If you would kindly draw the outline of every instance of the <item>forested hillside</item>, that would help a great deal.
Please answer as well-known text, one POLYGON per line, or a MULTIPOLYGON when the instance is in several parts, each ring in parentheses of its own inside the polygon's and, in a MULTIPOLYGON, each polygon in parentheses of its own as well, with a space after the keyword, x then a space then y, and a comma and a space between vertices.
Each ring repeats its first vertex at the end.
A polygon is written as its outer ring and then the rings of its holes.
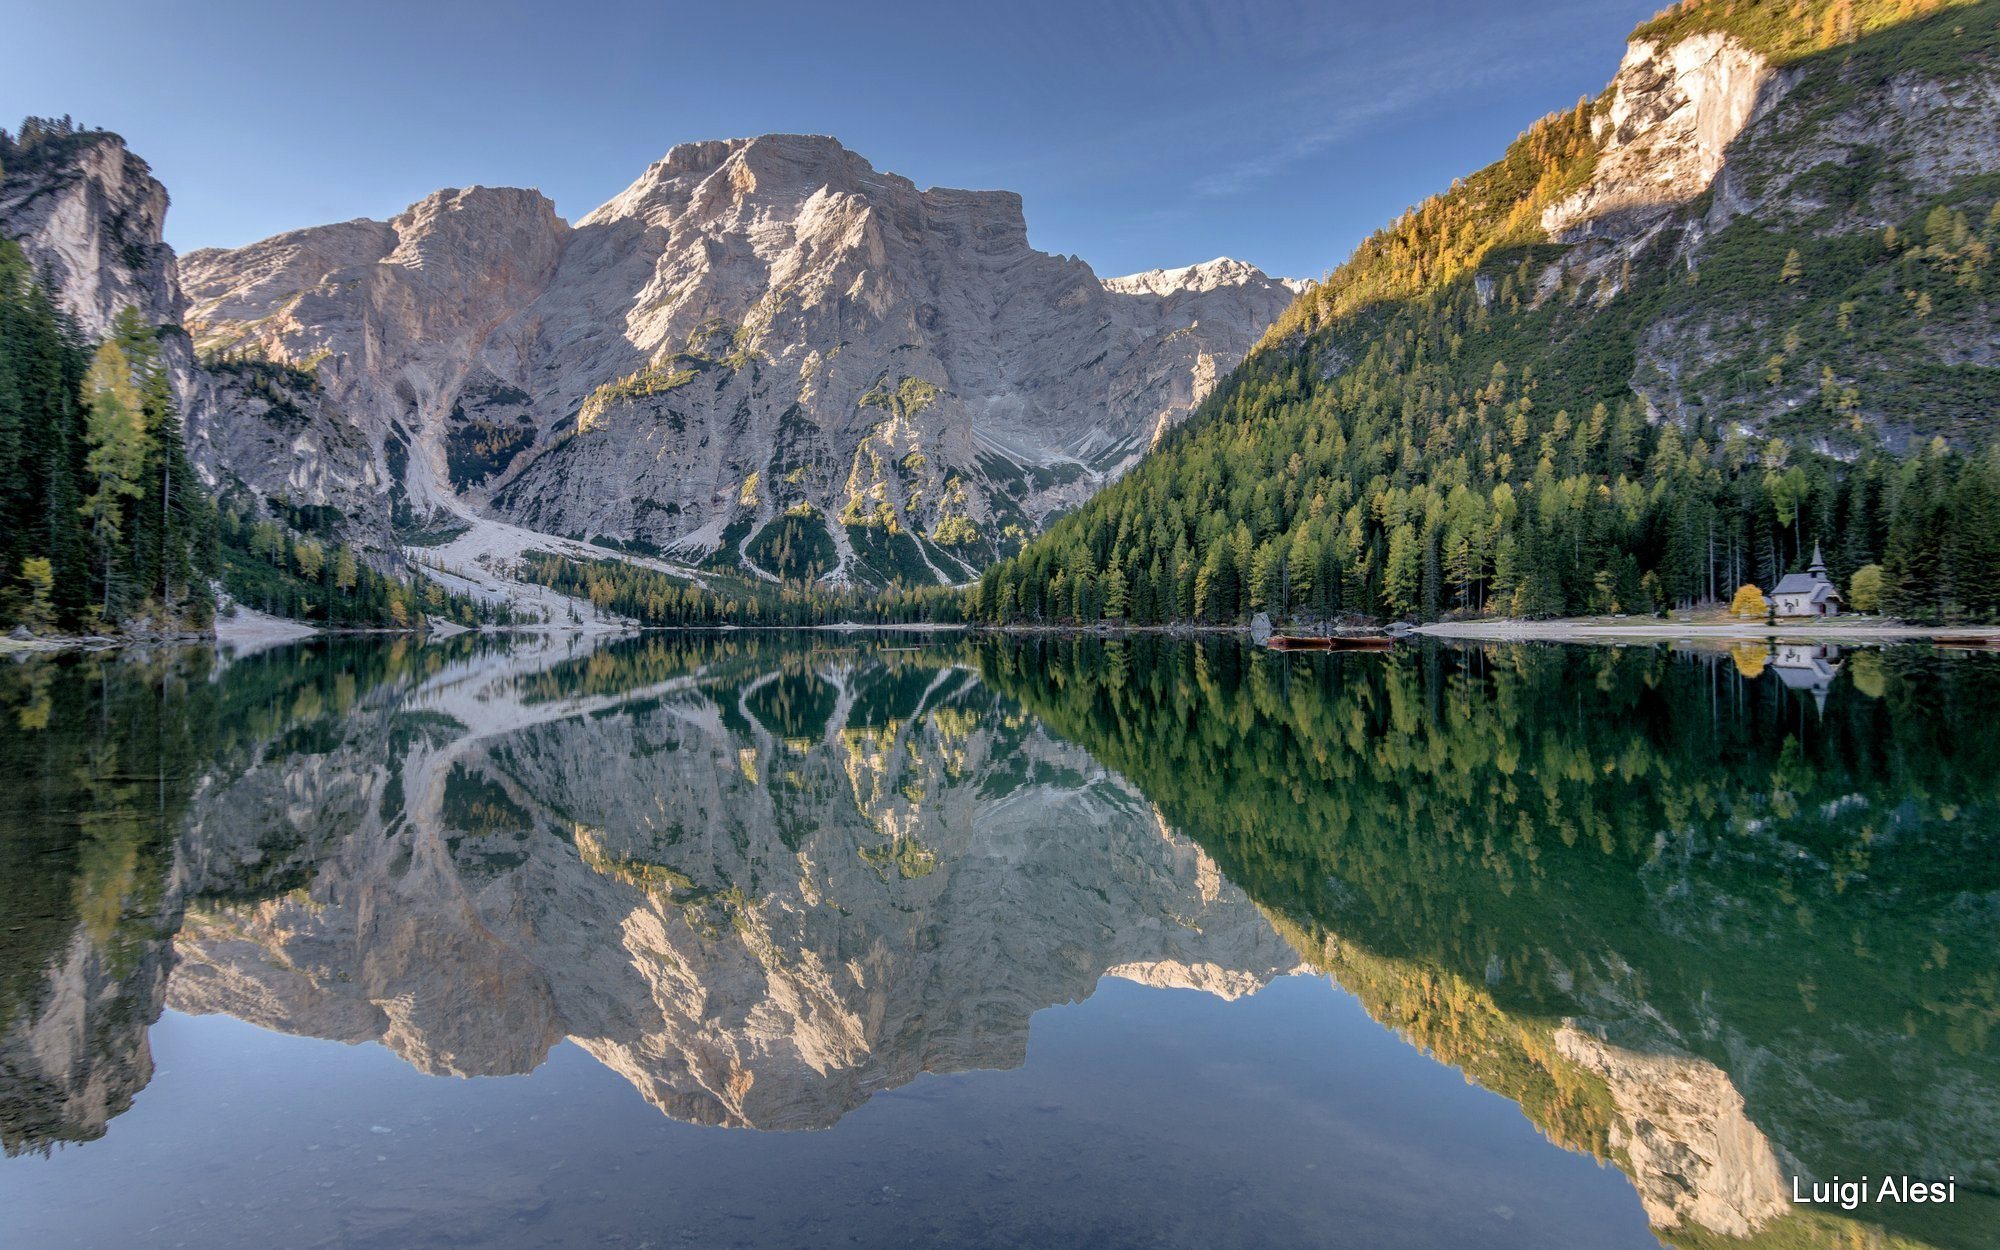
POLYGON ((507 615, 425 581, 407 582, 362 565, 346 545, 312 536, 327 525, 314 511, 271 504, 280 514, 270 518, 251 500, 231 497, 219 512, 188 462, 158 333, 129 308, 116 321, 114 334, 93 348, 84 343, 13 241, 0 240, 0 484, 0 622, 39 633, 181 632, 207 630, 215 611, 214 581, 219 579, 235 600, 263 610, 328 625, 419 627, 427 615, 472 624, 507 615))
POLYGON ((1913 618, 1991 618, 2000 612, 2000 376, 1992 259, 2000 240, 2000 133, 1993 115, 2000 61, 2000 2, 1714 0, 1676 7, 1642 29, 1612 90, 1530 127, 1501 160, 1399 218, 1299 301, 1203 409, 1137 469, 982 579, 969 606, 983 620, 1236 620, 1255 610, 1295 616, 1642 612, 1726 600, 1741 582, 1768 585, 1823 545, 1837 582, 1880 565, 1882 609, 1913 618), (1699 55, 1757 73, 1755 98, 1677 100, 1674 68, 1699 55), (1710 169, 1672 129, 1682 118, 1735 107, 1744 126, 1710 169), (1631 189, 1672 175, 1689 190, 1683 203, 1635 204, 1631 189))
MULTIPOLYGON (((71 119, 28 118, 15 135, 0 135, 0 462, 0 626, 42 634, 164 634, 208 631, 215 612, 218 581, 238 603, 324 625, 419 628, 432 616, 469 624, 508 618, 507 610, 457 595, 414 573, 372 566, 342 539, 337 513, 277 496, 259 497, 231 475, 219 507, 190 463, 180 394, 190 360, 168 251, 156 233, 166 197, 114 133, 77 126, 71 119), (110 150, 146 185, 124 194, 159 197, 150 227, 135 219, 146 205, 119 200, 91 167, 110 150), (52 242, 52 217, 66 237, 52 242)), ((262 363, 213 363, 208 380, 230 385, 230 399, 284 415, 290 375, 262 363)))
POLYGON ((0 496, 0 620, 37 629, 107 629, 142 620, 155 630, 203 629, 214 608, 209 582, 216 563, 213 509, 189 466, 157 335, 130 308, 115 321, 114 333, 93 349, 87 349, 12 241, 0 240, 0 482, 6 485, 0 496))

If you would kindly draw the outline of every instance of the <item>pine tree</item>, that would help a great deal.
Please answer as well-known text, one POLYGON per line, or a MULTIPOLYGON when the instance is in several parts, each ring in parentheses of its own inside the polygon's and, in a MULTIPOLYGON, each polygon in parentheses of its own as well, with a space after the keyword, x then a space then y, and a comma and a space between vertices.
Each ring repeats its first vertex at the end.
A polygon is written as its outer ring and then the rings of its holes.
POLYGON ((357 564, 351 547, 344 543, 338 549, 335 559, 334 586, 344 595, 351 595, 355 587, 357 576, 357 564))
MULTIPOLYGON (((68 318, 56 307, 16 243, 0 239, 0 471, 5 492, 0 492, 0 556, 11 569, 30 556, 50 559, 53 585, 50 593, 58 626, 77 628, 89 596, 89 559, 79 514, 83 465, 82 414, 77 398, 88 359, 77 343, 68 318)), ((0 611, 8 600, 0 594, 0 611)))
POLYGON ((1945 562, 1946 535, 1949 529, 1948 454, 1940 443, 1918 458, 1907 470, 1884 555, 1884 609, 1899 616, 1931 621, 1942 619, 1950 598, 1945 562))
POLYGON ((112 336, 125 352, 140 399, 145 437, 144 501, 134 511, 130 553, 136 581, 142 594, 155 598, 167 619, 179 620, 186 612, 195 624, 205 621, 212 604, 207 581, 214 573, 212 510, 187 460, 182 429, 160 340, 134 307, 126 307, 114 321, 112 336))
POLYGON ((1421 555, 1415 530, 1406 522, 1397 526, 1390 535, 1387 560, 1385 565, 1382 595, 1384 607, 1391 616, 1408 616, 1417 606, 1421 574, 1421 555))
POLYGON ((2000 479, 1991 455, 1967 460, 1958 473, 1949 504, 1949 528, 1943 555, 1944 571, 1958 612, 1976 619, 2000 618, 2000 479))
POLYGON ((1124 618, 1128 613, 1130 601, 1126 577, 1121 566, 1114 562, 1105 575, 1103 593, 1103 615, 1115 619, 1124 618))
POLYGON ((117 338, 104 342, 94 356, 86 382, 88 409, 86 436, 89 449, 84 463, 91 487, 80 512, 87 522, 98 568, 101 616, 107 625, 114 621, 114 585, 131 566, 123 544, 129 501, 141 496, 147 450, 144 412, 126 352, 117 338))

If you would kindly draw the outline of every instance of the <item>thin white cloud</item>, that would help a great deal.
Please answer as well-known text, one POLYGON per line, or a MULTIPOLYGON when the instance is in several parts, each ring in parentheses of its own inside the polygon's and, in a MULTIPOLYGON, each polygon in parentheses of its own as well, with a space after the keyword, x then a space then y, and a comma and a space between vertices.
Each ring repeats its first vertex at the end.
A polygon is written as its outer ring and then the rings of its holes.
POLYGON ((1464 74, 1428 76, 1400 75, 1389 88, 1368 93, 1365 98, 1327 101, 1312 117, 1313 125, 1274 138, 1262 152, 1222 167, 1192 181, 1191 193, 1198 198, 1213 199, 1238 195, 1341 142, 1353 138, 1373 124, 1434 99, 1441 90, 1467 86, 1464 74))
POLYGON ((1280 83, 1260 100, 1255 111, 1263 118, 1298 119, 1299 125, 1275 129, 1267 122, 1238 130, 1239 141, 1258 145, 1251 154, 1225 164, 1190 182, 1190 195, 1198 200, 1237 196, 1391 118, 1448 99, 1462 100, 1499 84, 1529 80, 1571 58, 1559 41, 1545 40, 1539 27, 1499 44, 1470 40, 1454 44, 1433 41, 1390 62, 1355 66, 1335 57, 1325 71, 1302 82, 1280 83))

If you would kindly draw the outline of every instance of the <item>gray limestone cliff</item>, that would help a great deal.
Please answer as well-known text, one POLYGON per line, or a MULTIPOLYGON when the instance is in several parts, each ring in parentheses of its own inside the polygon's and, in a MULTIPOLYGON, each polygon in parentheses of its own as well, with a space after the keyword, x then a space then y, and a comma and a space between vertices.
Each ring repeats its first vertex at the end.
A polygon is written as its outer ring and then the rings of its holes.
POLYGON ((1988 47, 1963 23, 1980 21, 1975 6, 1869 34, 1812 55, 1775 60, 1722 31, 1700 31, 1672 41, 1637 37, 1592 117, 1595 160, 1581 185, 1543 208, 1539 222, 1550 242, 1569 245, 1533 278, 1535 304, 1565 299, 1591 315, 1610 314, 1619 295, 1635 291, 1644 302, 1627 312, 1636 351, 1630 384, 1652 417, 1718 422, 1726 431, 1785 435, 1843 455, 1878 441, 1892 448, 1934 435, 1974 444, 1984 437, 2000 361, 2000 329, 1979 275, 1991 251, 1980 232, 1993 207, 1985 182, 2000 171, 2000 77, 1988 47))
POLYGON ((1664 47, 1649 39, 1634 39, 1611 86, 1607 104, 1593 120, 1593 133, 1600 145, 1596 166, 1585 185, 1544 210, 1541 224, 1551 238, 1567 242, 1596 235, 1631 234, 1703 194, 1724 167, 1726 150, 1747 125, 1782 98, 1788 79, 1772 69, 1766 58, 1725 35, 1709 31, 1664 47))
MULTIPOLYGON (((342 481, 369 486, 347 505, 407 519, 488 516, 544 532, 698 554, 768 574, 743 551, 775 519, 807 517, 828 532, 835 581, 960 580, 1122 471, 1206 395, 1293 297, 1293 287, 1232 260, 1102 281, 1082 262, 1033 250, 1018 195, 918 187, 821 136, 779 136, 679 145, 618 196, 569 227, 536 192, 477 188, 436 193, 389 223, 361 221, 298 231, 232 251, 198 251, 184 259, 192 329, 204 351, 271 360, 311 374, 360 439, 336 456, 342 481)), ((310 413, 299 434, 328 456, 310 413)))
POLYGON ((175 258, 162 233, 169 202, 167 191, 115 133, 85 131, 41 142, 25 156, 9 161, 0 182, 0 234, 18 241, 37 270, 52 278, 52 291, 86 338, 102 338, 121 309, 133 305, 153 325, 178 326, 184 313, 175 258))
POLYGON ((1555 1032, 1556 1053, 1605 1081, 1618 1115, 1610 1144, 1625 1153, 1629 1173, 1655 1229, 1699 1229, 1729 1237, 1748 1238, 1791 1209, 1787 1178, 1768 1138, 1747 1116, 1743 1098, 1725 1071, 1702 1059, 1668 1052, 1625 1049, 1570 1024, 1555 1032))
POLYGON ((825 531, 815 572, 834 582, 962 581, 1128 467, 1215 387, 1291 299, 1297 287, 1229 259, 1101 281, 1085 263, 1032 249, 1018 195, 918 187, 820 136, 784 136, 679 145, 612 201, 570 226, 537 191, 477 187, 437 191, 387 222, 359 220, 295 231, 236 249, 175 254, 162 239, 168 192, 115 134, 83 132, 41 145, 0 181, 0 233, 19 240, 86 336, 98 337, 127 304, 163 331, 194 464, 217 495, 324 510, 371 565, 400 566, 402 541, 494 521, 515 552, 546 536, 606 539, 777 578, 750 553, 760 532, 780 519, 825 531))
POLYGON ((374 563, 385 568, 399 563, 386 513, 378 516, 388 477, 368 440, 326 395, 311 373, 260 360, 201 361, 184 327, 187 311, 179 263, 163 232, 170 199, 167 190, 116 133, 79 131, 42 139, 25 151, 15 150, 0 180, 0 235, 17 242, 86 340, 104 337, 119 312, 130 306, 157 329, 184 424, 190 459, 212 493, 246 492, 260 504, 273 499, 334 509, 349 519, 343 530, 374 563))

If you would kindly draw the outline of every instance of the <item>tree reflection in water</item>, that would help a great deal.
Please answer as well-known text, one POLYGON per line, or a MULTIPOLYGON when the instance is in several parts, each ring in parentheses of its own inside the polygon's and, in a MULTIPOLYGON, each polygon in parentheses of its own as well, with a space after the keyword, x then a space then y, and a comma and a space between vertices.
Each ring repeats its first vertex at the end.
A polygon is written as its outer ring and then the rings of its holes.
POLYGON ((144 1031, 163 1007, 228 1012, 281 1031, 383 1043, 426 1072, 527 1072, 568 1036, 680 1120, 780 1128, 820 1126, 919 1072, 1019 1065, 1033 1010, 1086 996, 1102 974, 1240 996, 1303 960, 1334 975, 1380 1022, 1519 1105, 1552 1140, 1627 1171, 1661 1237, 1676 1242, 1987 1244, 2000 1186, 1996 814, 2000 660, 1910 648, 1860 654, 1429 646, 1383 655, 1272 656, 1229 641, 966 638, 909 650, 821 636, 659 634, 597 646, 558 641, 319 642, 220 666, 200 650, 11 665, 0 677, 0 745, 20 776, 0 819, 0 1127, 10 1154, 98 1136, 151 1076, 144 1031), (1791 1175, 1957 1175, 1956 1206, 1802 1214, 1787 1201, 1791 1175))

